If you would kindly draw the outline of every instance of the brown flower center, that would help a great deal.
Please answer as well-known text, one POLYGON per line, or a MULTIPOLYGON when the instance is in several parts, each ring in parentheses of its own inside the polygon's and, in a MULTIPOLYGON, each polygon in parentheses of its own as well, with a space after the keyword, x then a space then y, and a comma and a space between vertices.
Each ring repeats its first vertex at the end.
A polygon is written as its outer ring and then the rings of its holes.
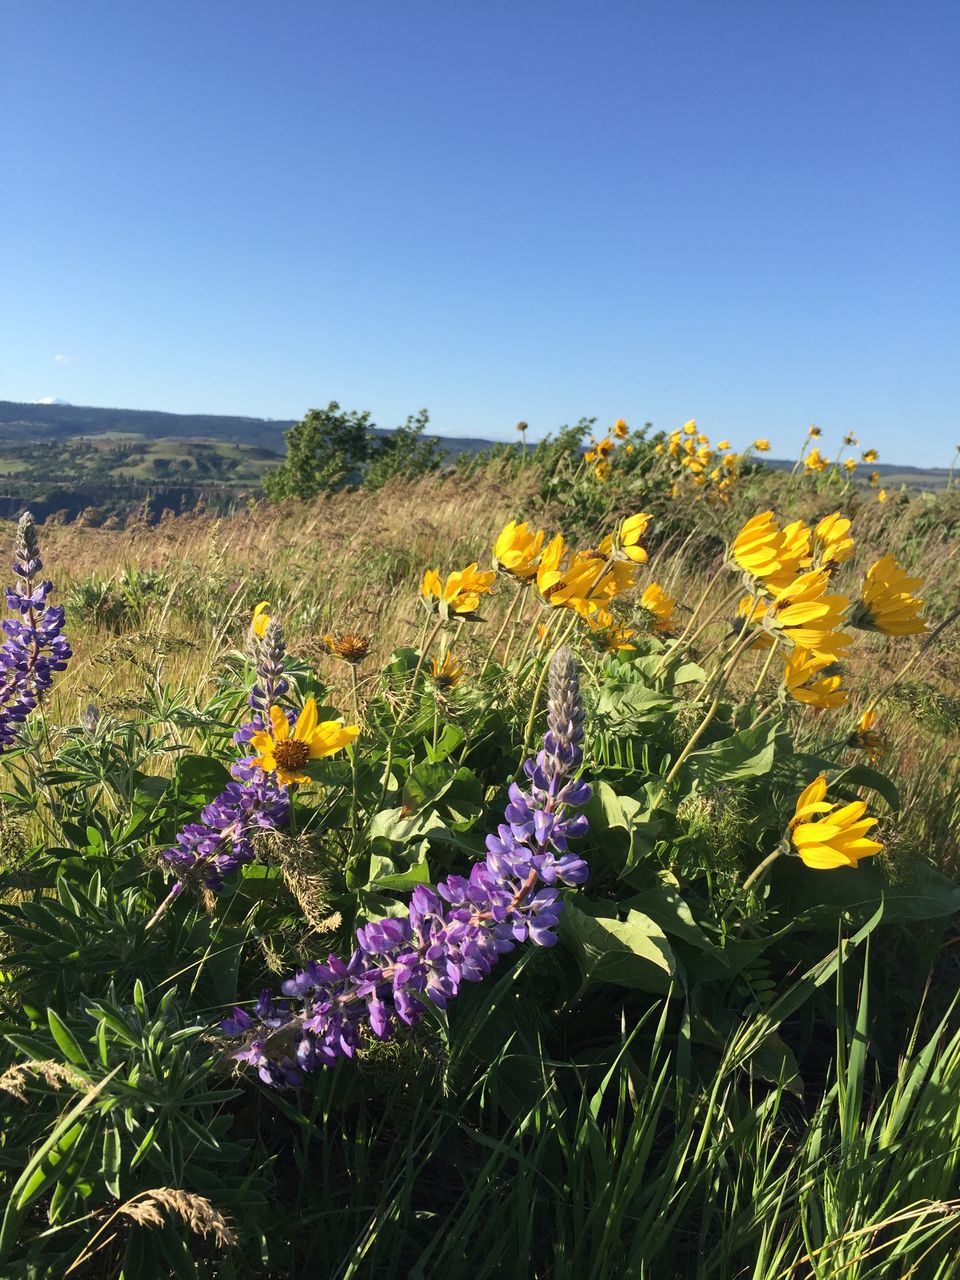
POLYGON ((291 738, 276 744, 274 755, 278 768, 290 772, 294 772, 302 767, 310 759, 310 753, 308 745, 299 739, 291 738))

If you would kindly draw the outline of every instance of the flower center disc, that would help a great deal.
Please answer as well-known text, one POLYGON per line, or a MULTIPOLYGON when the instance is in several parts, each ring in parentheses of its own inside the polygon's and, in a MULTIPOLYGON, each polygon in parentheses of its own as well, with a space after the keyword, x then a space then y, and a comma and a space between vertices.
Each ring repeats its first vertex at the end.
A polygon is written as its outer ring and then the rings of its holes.
POLYGON ((308 745, 299 739, 293 738, 277 743, 274 754, 278 768, 288 771, 294 771, 302 767, 310 759, 310 753, 308 745))

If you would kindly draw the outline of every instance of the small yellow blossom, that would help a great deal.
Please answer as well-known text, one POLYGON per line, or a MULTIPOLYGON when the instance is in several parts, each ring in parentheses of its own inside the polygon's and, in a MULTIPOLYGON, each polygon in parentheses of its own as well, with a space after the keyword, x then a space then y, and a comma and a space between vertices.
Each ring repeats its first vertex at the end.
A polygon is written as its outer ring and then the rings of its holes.
POLYGON ((494 561, 497 567, 510 574, 525 580, 534 577, 545 536, 543 531, 532 532, 526 523, 520 523, 512 520, 505 525, 495 542, 493 550, 494 561))
POLYGON ((254 607, 251 625, 254 635, 258 638, 263 638, 268 627, 272 620, 266 611, 269 609, 269 602, 264 600, 260 602, 254 607))
POLYGON ((844 460, 843 466, 848 473, 852 473, 856 471, 857 463, 855 459, 851 458, 848 458, 844 460))
POLYGON ((685 423, 682 429, 683 433, 688 436, 692 436, 696 434, 697 430, 697 425, 695 420, 690 420, 685 423))
POLYGON ((441 689, 453 688, 460 683, 463 675, 463 669, 454 658, 452 652, 447 651, 441 664, 435 658, 430 658, 430 666, 431 676, 435 684, 441 689))
POLYGON ((871 448, 863 452, 861 456, 862 461, 869 464, 875 463, 879 457, 878 450, 871 448))
POLYGON ((905 635, 918 634, 927 630, 927 623, 921 615, 924 601, 912 594, 923 586, 922 579, 908 576, 891 555, 887 554, 874 563, 867 572, 860 599, 854 608, 850 624, 861 629, 877 631, 887 635, 905 635))
POLYGON ((480 596, 489 593, 496 576, 495 571, 479 571, 478 563, 474 562, 463 570, 450 573, 444 583, 436 570, 429 570, 425 573, 421 586, 421 596, 429 607, 461 616, 467 616, 474 613, 479 605, 480 596))
POLYGON ((657 583, 650 583, 641 594, 640 607, 649 614, 655 630, 665 635, 673 629, 677 599, 671 598, 657 583))
POLYGON ((611 464, 607 459, 602 459, 596 463, 594 470, 596 476, 599 480, 604 481, 608 479, 611 472, 611 464))
POLYGON ((876 727, 878 717, 874 708, 868 707, 860 718, 857 728, 847 741, 846 745, 852 748, 862 750, 866 753, 871 762, 875 763, 887 753, 887 749, 884 736, 876 727))
POLYGON ((753 442, 753 448, 758 452, 768 452, 771 446, 768 440, 764 438, 759 438, 753 442))
POLYGON ((716 447, 718 451, 725 451, 730 449, 731 445, 728 440, 724 439, 719 442, 716 447))
POLYGON ((808 430, 808 436, 811 438, 818 438, 822 435, 822 431, 820 427, 815 425, 811 425, 808 430))
POLYGON ((309 760, 326 757, 344 748, 359 735, 359 726, 341 726, 337 721, 318 722, 316 700, 310 696, 304 705, 292 730, 285 712, 275 705, 270 707, 271 730, 254 733, 250 740, 251 748, 259 754, 254 763, 266 772, 275 773, 280 785, 308 782, 308 776, 300 772, 309 760))
POLYGON ((877 822, 876 818, 866 816, 866 803, 857 800, 843 806, 826 802, 827 780, 822 774, 802 792, 796 803, 795 814, 790 824, 790 839, 801 860, 810 868, 821 870, 847 866, 856 867, 861 859, 875 854, 884 847, 882 843, 869 839, 866 834, 877 822))
POLYGON ((629 433, 629 428, 627 422, 622 418, 618 418, 614 424, 613 431, 614 435, 619 439, 625 439, 629 433))
POLYGON ((885 503, 888 499, 888 494, 886 490, 881 488, 877 494, 877 500, 881 503, 885 503))

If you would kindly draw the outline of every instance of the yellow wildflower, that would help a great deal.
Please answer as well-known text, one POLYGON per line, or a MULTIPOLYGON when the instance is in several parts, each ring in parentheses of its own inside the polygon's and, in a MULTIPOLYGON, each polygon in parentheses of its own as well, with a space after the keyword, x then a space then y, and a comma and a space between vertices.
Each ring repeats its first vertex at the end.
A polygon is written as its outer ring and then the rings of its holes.
POLYGON ((830 656, 813 654, 797 646, 791 652, 786 662, 784 681, 788 693, 795 701, 822 708, 838 707, 847 701, 848 693, 840 688, 841 678, 839 674, 823 674, 827 668, 832 667, 833 660, 830 656))
POLYGON ((850 602, 845 596, 826 594, 830 580, 827 570, 819 569, 798 575, 790 584, 775 593, 770 612, 770 624, 792 643, 819 655, 828 654, 836 658, 851 642, 851 637, 841 630, 850 602))
POLYGON ((927 630, 927 624, 921 614, 925 601, 912 595, 922 584, 922 579, 908 576, 889 553, 882 557, 868 569, 860 598, 853 611, 850 624, 861 629, 877 631, 887 635, 903 635, 918 634, 927 630))
POLYGON ((888 492, 884 489, 880 489, 877 494, 877 500, 881 503, 885 503, 888 499, 888 492))
POLYGON ((690 420, 685 423, 682 429, 683 433, 688 436, 692 436, 696 434, 697 430, 697 425, 695 420, 690 420))
POLYGON ((878 487, 880 477, 879 472, 873 470, 868 477, 869 484, 873 487, 878 487))
POLYGON ((749 627, 756 632, 748 648, 758 650, 769 650, 774 644, 774 639, 771 633, 762 627, 763 619, 769 608, 769 604, 762 597, 746 595, 737 603, 736 620, 733 625, 735 634, 742 638, 749 627))
POLYGON ((768 452, 771 446, 768 440, 764 438, 759 438, 753 442, 753 448, 758 452, 768 452))
POLYGON ((815 425, 811 425, 808 430, 808 436, 811 438, 819 438, 822 434, 821 428, 815 425))
POLYGON ((251 625, 254 635, 258 638, 263 638, 268 627, 272 620, 266 611, 269 607, 269 602, 264 600, 260 602, 254 607, 251 625))
POLYGON ((493 550, 494 561, 497 567, 510 574, 525 580, 534 576, 545 536, 543 531, 531 532, 527 524, 510 521, 504 527, 495 542, 493 550))
POLYGON ((774 579, 778 585, 783 585, 810 562, 809 529, 800 521, 795 521, 781 530, 771 510, 749 519, 734 540, 731 549, 731 555, 738 566, 751 576, 762 581, 774 579))
POLYGON ((280 785, 308 782, 308 777, 300 771, 309 760, 326 757, 344 748, 359 735, 359 726, 341 726, 337 721, 318 722, 316 700, 311 696, 306 702, 292 730, 285 712, 273 704, 270 709, 271 731, 259 731, 251 736, 250 745, 258 755, 255 764, 266 772, 275 773, 280 785))
POLYGON ((429 570, 425 573, 421 586, 421 595, 429 607, 448 613, 466 616, 474 613, 479 605, 480 596, 489 592, 496 576, 495 571, 479 571, 478 564, 474 562, 463 570, 450 573, 444 584, 437 570, 429 570))
POLYGON ((805 468, 810 471, 821 472, 825 470, 829 464, 828 460, 821 454, 818 448, 814 447, 807 456, 804 461, 805 468))
POLYGON ((879 457, 878 450, 871 448, 865 451, 860 455, 863 462, 871 464, 876 462, 879 457))
POLYGON ((864 751, 872 763, 876 762, 888 753, 884 736, 876 727, 878 717, 874 708, 868 707, 861 716, 856 729, 847 740, 846 746, 864 751))
POLYGON ((605 481, 609 477, 611 470, 611 463, 605 459, 602 459, 596 463, 594 470, 596 476, 600 481, 605 481))
POLYGON ((625 439, 629 433, 629 429, 628 425, 624 419, 618 418, 614 424, 613 429, 613 434, 619 439, 625 439))
POLYGON ((652 517, 649 513, 638 513, 622 520, 613 536, 608 535, 598 544, 598 550, 603 557, 618 553, 634 563, 641 564, 647 562, 648 554, 640 543, 652 517))
POLYGON ((827 780, 822 774, 803 791, 797 801, 795 814, 790 824, 790 838, 801 860, 812 869, 833 869, 845 866, 856 867, 861 859, 875 854, 884 847, 881 843, 867 838, 866 834, 877 822, 877 818, 865 817, 866 803, 859 801, 840 806, 826 802, 827 780))
POLYGON ((640 607, 649 614, 655 630, 661 633, 669 633, 673 628, 677 599, 671 598, 657 583, 650 583, 643 592, 640 599, 640 607))
POLYGON ((718 443, 716 447, 718 451, 725 451, 731 448, 730 442, 725 439, 718 443))
POLYGON ((844 446, 856 446, 859 442, 852 432, 845 435, 842 442, 844 446))
POLYGON ((833 567, 849 560, 854 555, 855 541, 849 534, 852 522, 838 511, 822 518, 814 528, 814 556, 817 567, 833 567))
POLYGON ((843 466, 848 473, 852 473, 856 471, 857 463, 855 459, 851 458, 844 459, 843 466))
POLYGON ((442 664, 432 657, 430 661, 430 670, 433 681, 439 688, 444 689, 455 687, 461 681, 463 674, 463 669, 454 658, 452 652, 448 651, 444 657, 442 664))

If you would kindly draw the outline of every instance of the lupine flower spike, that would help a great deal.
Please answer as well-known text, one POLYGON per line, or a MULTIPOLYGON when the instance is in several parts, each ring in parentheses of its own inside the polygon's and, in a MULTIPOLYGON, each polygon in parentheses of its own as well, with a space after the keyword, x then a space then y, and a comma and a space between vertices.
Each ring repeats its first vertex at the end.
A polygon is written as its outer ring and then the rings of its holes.
POLYGON ((0 652, 0 753, 14 744, 21 726, 52 684, 54 672, 64 670, 73 652, 63 635, 64 611, 61 606, 48 606, 46 602, 54 586, 49 580, 36 581, 36 576, 43 568, 34 520, 30 513, 24 513, 19 520, 12 568, 17 581, 5 591, 6 605, 12 616, 2 622, 3 637, 0 652))
POLYGON ((468 878, 453 875, 433 888, 416 887, 405 918, 388 917, 357 929, 357 947, 346 961, 332 955, 324 962, 312 962, 282 985, 283 1000, 263 991, 251 1014, 239 1008, 221 1024, 226 1035, 244 1040, 232 1053, 234 1060, 254 1067, 264 1082, 279 1087, 296 1084, 305 1073, 354 1055, 366 1036, 386 1039, 402 1024, 414 1024, 431 1004, 443 1010, 465 982, 482 981, 504 953, 525 942, 552 947, 562 906, 558 885, 579 886, 588 876, 587 864, 568 848, 570 841, 586 833, 586 817, 571 814, 590 798, 590 787, 577 777, 582 764, 583 709, 574 660, 565 647, 554 654, 549 674, 548 729, 538 756, 524 765, 527 787, 511 785, 504 823, 487 839, 487 857, 475 864, 468 878))

